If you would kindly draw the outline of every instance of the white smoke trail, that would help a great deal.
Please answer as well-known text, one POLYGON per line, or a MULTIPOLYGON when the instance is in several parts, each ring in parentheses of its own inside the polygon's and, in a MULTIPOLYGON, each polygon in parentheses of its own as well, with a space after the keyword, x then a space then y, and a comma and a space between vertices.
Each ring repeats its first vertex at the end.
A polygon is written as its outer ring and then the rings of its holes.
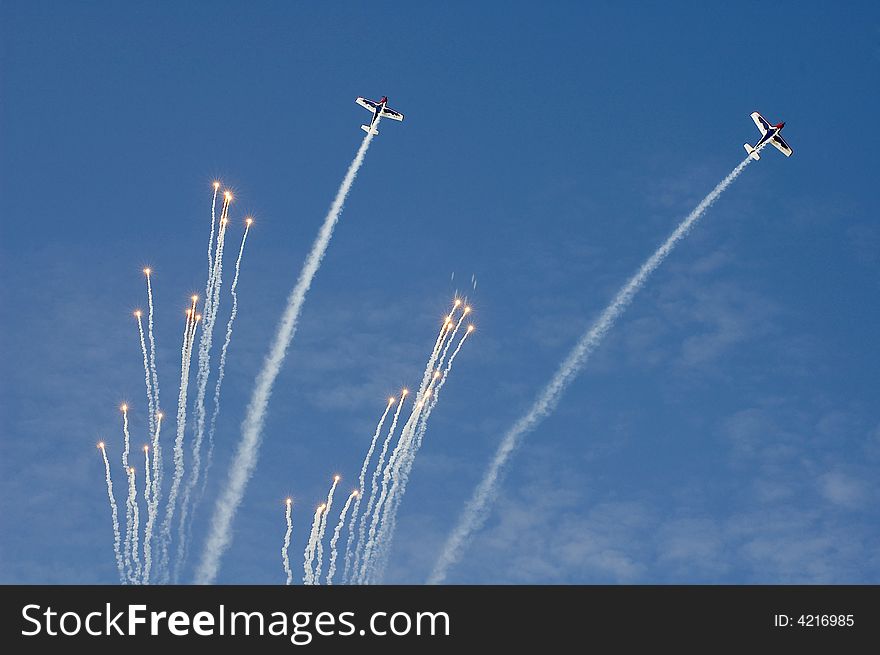
POLYGON ((160 438, 162 422, 164 415, 161 411, 157 412, 156 429, 152 441, 152 450, 153 454, 152 467, 153 471, 152 482, 152 494, 151 501, 154 507, 154 514, 157 513, 158 505, 161 495, 162 462, 161 451, 162 453, 160 438))
POLYGON ((155 428, 152 411, 158 412, 160 406, 158 378, 156 360, 156 347, 153 328, 154 328, 154 322, 153 318, 154 310, 153 295, 151 283, 151 269, 147 268, 145 272, 147 282, 148 302, 148 337, 150 348, 150 370, 152 381, 152 389, 153 403, 150 409, 151 413, 150 424, 150 433, 152 434, 155 428))
POLYGON ((214 272, 210 283, 211 287, 210 308, 211 320, 212 324, 216 318, 219 301, 219 295, 222 282, 222 259, 225 254, 225 239, 228 223, 229 204, 231 201, 231 195, 230 193, 223 215, 221 216, 220 227, 218 234, 218 248, 219 252, 215 253, 214 272))
POLYGON ((303 585, 313 584, 313 564, 315 552, 315 547, 317 534, 319 527, 322 513, 326 505, 322 505, 317 508, 313 519, 313 523, 304 553, 304 572, 303 585))
MULTIPOLYGON (((144 484, 144 499, 147 512, 147 521, 149 520, 150 508, 152 494, 151 481, 151 465, 148 445, 144 445, 143 448, 145 460, 145 466, 144 471, 145 475, 144 484)), ((144 550, 146 554, 146 522, 145 524, 144 550)))
POLYGON ((359 492, 356 497, 354 506, 352 512, 345 552, 345 563, 343 573, 343 581, 346 582, 348 578, 351 561, 351 551, 355 534, 355 525, 364 491, 366 473, 378 438, 391 407, 395 403, 395 398, 391 397, 388 402, 382 415, 377 425, 368 450, 363 462, 358 481, 358 488, 359 492))
POLYGON ((131 545, 132 567, 132 572, 133 582, 137 584, 141 582, 142 571, 139 553, 139 507, 137 501, 136 480, 135 467, 129 468, 129 494, 132 511, 131 545))
MULTIPOLYGON (((146 267, 143 272, 147 279, 147 333, 150 344, 150 374, 152 385, 152 401, 149 405, 150 419, 150 434, 153 438, 153 478, 151 484, 151 494, 143 496, 147 511, 147 520, 144 526, 144 583, 149 584, 149 569, 147 565, 147 554, 152 555, 152 544, 148 542, 152 537, 152 527, 158 503, 158 496, 162 483, 162 450, 160 446, 158 433, 160 428, 162 414, 159 410, 159 373, 156 363, 156 339, 153 333, 153 293, 152 270, 146 267), (150 535, 147 534, 146 526, 150 526, 150 535)), ((143 332, 141 328, 141 347, 143 347, 143 332)), ((144 473, 149 478, 149 468, 144 473)), ((140 327, 140 316, 138 316, 138 327, 140 327)))
POLYGON ((216 201, 220 186, 220 183, 215 181, 213 184, 213 195, 211 211, 211 228, 209 237, 209 241, 207 249, 208 269, 209 271, 213 269, 213 261, 212 254, 214 230, 216 222, 216 216, 215 212, 216 208, 216 201))
POLYGON ((317 552, 315 567, 312 576, 312 584, 319 584, 323 561, 323 541, 326 529, 328 517, 332 506, 335 490, 340 479, 339 475, 336 475, 327 497, 326 506, 321 519, 317 536, 316 545, 316 554, 317 552))
POLYGON ((121 584, 126 582, 125 569, 120 546, 121 539, 118 518, 118 511, 116 501, 114 496, 109 462, 106 452, 104 442, 99 442, 98 447, 101 451, 105 468, 105 477, 109 502, 111 510, 112 525, 114 537, 114 552, 121 584))
MULTIPOLYGON (((336 562, 338 554, 336 546, 348 512, 352 501, 360 495, 358 490, 353 490, 343 507, 339 520, 335 528, 329 545, 330 549, 330 559, 326 581, 327 585, 332 585, 332 580, 335 574, 336 568, 336 562)), ((318 573, 320 576, 320 567, 318 573)))
POLYGON ((153 453, 152 468, 153 472, 151 488, 152 494, 147 500, 147 520, 145 525, 144 544, 144 562, 143 583, 149 585, 152 566, 152 543, 154 523, 157 518, 161 492, 161 450, 159 440, 163 416, 160 411, 157 415, 156 430, 153 436, 153 453))
POLYGON ((129 581, 134 582, 132 550, 133 498, 133 488, 130 473, 129 459, 130 447, 130 436, 128 424, 127 405, 123 404, 120 408, 123 414, 123 430, 124 442, 122 456, 122 461, 123 467, 129 479, 128 492, 126 499, 126 517, 125 536, 123 548, 123 552, 126 572, 129 581))
POLYGON ((134 314, 137 320, 141 349, 142 349, 146 391, 148 403, 149 419, 149 425, 151 434, 155 428, 154 421, 156 408, 154 402, 155 395, 152 388, 150 367, 142 322, 142 312, 138 309, 134 314))
POLYGON ((190 506, 192 491, 198 483, 201 472, 201 453, 206 421, 205 399, 210 369, 210 354, 222 280, 222 265, 228 216, 228 212, 231 195, 227 191, 221 215, 213 268, 209 273, 206 285, 206 296, 203 312, 202 331, 200 336, 198 352, 198 365, 196 377, 196 399, 194 404, 195 424, 191 448, 192 459, 189 476, 183 491, 178 527, 177 557, 172 578, 176 583, 187 554, 187 520, 190 506))
POLYGON ((292 581, 292 572, 289 560, 289 549, 292 530, 292 501, 289 497, 286 501, 285 517, 286 519, 286 530, 283 544, 281 552, 283 566, 286 576, 286 585, 291 585, 292 581))
POLYGON ((221 210, 217 234, 218 240, 215 252, 211 256, 210 249, 213 238, 214 216, 212 204, 212 228, 211 237, 209 240, 209 258, 208 275, 206 284, 205 299, 205 308, 206 320, 210 320, 210 306, 214 297, 213 290, 217 268, 219 264, 217 260, 218 254, 222 253, 222 247, 220 241, 221 234, 225 233, 225 228, 231 196, 230 192, 226 190, 221 210))
POLYGON ((226 335, 219 359, 218 374, 214 392, 213 410, 208 431, 208 443, 203 473, 201 477, 201 488, 194 503, 197 507, 204 495, 207 481, 207 477, 211 467, 214 447, 214 438, 220 407, 220 396, 222 384, 225 376, 225 368, 228 348, 231 342, 234 321, 237 316, 238 299, 237 292, 237 287, 244 247, 252 222, 249 218, 246 222, 246 228, 243 235, 235 267, 235 273, 231 287, 232 307, 230 316, 227 323, 226 335))
POLYGON ((273 343, 257 378, 242 426, 242 437, 231 465, 228 482, 217 500, 209 533, 195 579, 197 583, 208 584, 216 578, 221 558, 231 539, 230 526, 242 499, 245 488, 255 468, 268 404, 273 386, 296 330, 299 316, 309 288, 323 258, 346 199, 374 135, 372 131, 365 136, 346 174, 290 295, 273 343))
POLYGON ((128 408, 126 404, 123 404, 120 408, 123 414, 123 426, 124 446, 122 456, 122 464, 127 470, 129 467, 128 461, 130 450, 130 435, 128 421, 128 413, 127 415, 128 408))
POLYGON ((400 414, 403 407, 408 390, 404 389, 401 394, 401 400, 393 416, 392 423, 383 444, 376 466, 371 477, 370 492, 366 510, 361 517, 358 527, 358 534, 357 545, 355 549, 354 561, 351 581, 356 583, 366 540, 366 523, 372 513, 377 496, 379 473, 382 469, 389 445, 394 436, 400 414))
POLYGON ((184 336, 182 355, 181 375, 178 399, 176 433, 173 451, 175 468, 160 534, 160 555, 159 566, 161 577, 168 579, 168 551, 170 543, 171 526, 176 508, 176 503, 182 478, 184 474, 184 462, 183 441, 185 432, 186 420, 187 395, 189 382, 192 347, 198 319, 195 309, 197 299, 193 296, 193 303, 189 314, 184 336))
POLYGON ((391 485, 377 532, 372 563, 363 582, 369 584, 382 573, 391 545, 396 525, 396 519, 398 508, 403 499, 416 456, 420 448, 426 432, 429 418, 439 400, 440 392, 446 381, 456 358, 468 336, 473 332, 473 326, 469 326, 467 330, 452 353, 427 405, 420 417, 418 423, 406 448, 402 451, 397 464, 392 471, 391 485))
POLYGON ((428 580, 432 584, 443 583, 451 565, 457 562, 467 541, 474 531, 480 528, 487 516, 487 507, 495 495, 502 469, 524 436, 533 430, 540 421, 556 408, 561 395, 598 345, 650 276, 697 221, 753 159, 747 157, 709 193, 617 293, 612 301, 564 360, 554 376, 538 396, 528 412, 518 420, 504 436, 487 470, 446 542, 428 580))

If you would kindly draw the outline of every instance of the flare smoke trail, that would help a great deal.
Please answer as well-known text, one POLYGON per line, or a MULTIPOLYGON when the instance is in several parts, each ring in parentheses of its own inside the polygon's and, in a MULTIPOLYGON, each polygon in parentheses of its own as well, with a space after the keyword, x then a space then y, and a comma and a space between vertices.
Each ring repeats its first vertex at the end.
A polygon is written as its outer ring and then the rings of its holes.
POLYGON ((323 541, 327 523, 327 518, 332 507, 334 493, 340 478, 339 476, 334 476, 334 480, 327 497, 326 505, 321 519, 317 536, 316 547, 317 558, 312 576, 312 584, 319 584, 323 561, 323 541))
POLYGON ((194 579, 197 583, 208 584, 214 581, 218 572, 220 560, 231 539, 231 523, 240 504, 247 484, 256 465, 265 417, 273 385, 295 333, 300 313, 307 293, 323 258, 347 196, 364 159, 374 134, 371 130, 364 138, 346 174, 290 295, 273 343, 257 378, 242 426, 242 437, 230 468, 229 478, 217 501, 204 551, 194 579))
POLYGON ((456 358, 468 336, 473 332, 473 326, 469 326, 451 355, 426 408, 422 413, 408 447, 402 453, 399 461, 392 474, 392 482, 377 534, 371 568, 364 582, 368 584, 381 575, 391 546, 396 525, 397 510, 406 492, 409 477, 426 432, 429 418, 439 399, 440 392, 446 381, 456 358))
MULTIPOLYGON (((356 579, 359 584, 365 584, 368 574, 373 562, 372 558, 376 546, 377 531, 383 512, 390 488, 392 474, 396 472, 397 462, 408 446, 412 433, 420 418, 431 394, 433 385, 441 374, 435 371, 435 373, 420 399, 415 404, 409 417, 403 427, 397 444, 383 471, 381 491, 372 514, 369 530, 362 554, 361 566, 356 579)), ((377 471, 381 468, 377 466, 377 471)))
POLYGON ((124 584, 126 580, 124 565, 120 548, 121 539, 118 518, 118 511, 116 501, 114 496, 109 461, 107 457, 104 443, 102 442, 97 445, 101 451, 105 468, 105 477, 109 502, 111 510, 112 525, 114 536, 114 550, 120 581, 124 584))
POLYGON ((127 470, 129 467, 128 459, 130 451, 130 435, 128 423, 128 416, 127 412, 128 408, 126 404, 123 404, 120 408, 123 414, 123 426, 124 446, 122 456, 122 461, 123 465, 127 470))
MULTIPOLYGON (((126 574, 130 581, 134 581, 132 564, 133 560, 132 553, 133 495, 133 487, 129 479, 128 492, 126 499, 126 519, 125 536, 123 550, 126 574)), ((122 463, 125 470, 130 479, 130 468, 128 459, 130 451, 130 436, 128 424, 127 405, 123 404, 120 408, 123 414, 123 430, 124 442, 122 456, 122 463)))
POLYGON ((360 567, 362 555, 366 537, 366 522, 371 515, 375 503, 378 486, 378 475, 383 466, 385 457, 390 443, 397 427, 399 416, 403 407, 407 393, 405 388, 401 394, 400 402, 393 416, 392 423, 383 444, 376 467, 371 478, 370 493, 366 510, 361 517, 358 527, 358 537, 355 550, 351 581, 356 581, 360 567))
POLYGON ((152 485, 150 479, 150 446, 144 446, 144 505, 147 511, 147 517, 144 523, 144 575, 141 576, 141 584, 147 584, 146 570, 147 556, 147 528, 146 524, 150 522, 150 499, 152 495, 152 485))
POLYGON ((286 521, 286 530, 284 538, 283 546, 281 551, 283 567, 286 575, 286 585, 291 585, 292 581, 292 571, 290 567, 289 556, 289 549, 292 530, 292 501, 289 497, 286 501, 285 515, 286 521))
POLYGON ((209 248, 208 257, 209 261, 205 295, 205 306, 204 311, 206 316, 206 320, 210 320, 211 315, 211 311, 210 307, 214 296, 213 292, 218 265, 222 266, 222 262, 218 262, 218 255, 222 255, 221 236, 225 235, 225 229, 228 213, 229 205, 232 199, 230 191, 225 191, 218 225, 217 226, 217 237, 218 239, 214 253, 211 253, 211 244, 213 243, 215 220, 214 208, 215 200, 212 204, 212 218, 211 233, 209 239, 209 248))
POLYGON ((225 342, 222 347, 219 360, 218 375, 214 391, 213 410, 208 431, 208 443, 200 491, 195 502, 196 506, 200 503, 204 493, 207 477, 211 467, 214 447, 214 438, 220 407, 220 393, 225 374, 225 368, 228 348, 231 342, 233 327, 237 314, 238 303, 237 298, 237 287, 244 248, 252 221, 252 219, 247 219, 245 231, 243 235, 235 267, 235 273, 231 287, 232 307, 230 316, 227 323, 225 342))
POLYGON ((187 522, 192 492, 199 480, 201 469, 201 453, 206 421, 205 399, 210 369, 210 354, 222 280, 222 265, 231 194, 226 192, 221 216, 214 260, 213 270, 209 270, 204 307, 204 313, 198 351, 198 366, 196 378, 196 399, 194 404, 195 424, 191 449, 192 459, 189 476, 183 491, 178 526, 178 550, 172 579, 176 582, 187 553, 187 522))
POLYGON ((154 420, 156 408, 154 404, 154 395, 151 382, 151 375, 147 350, 142 322, 142 312, 138 309, 134 314, 137 320, 141 349, 142 349, 146 391, 148 403, 149 419, 149 425, 151 434, 155 428, 154 420))
MULTIPOLYGON (((348 512, 353 499, 359 496, 358 490, 353 490, 343 507, 339 520, 335 528, 329 545, 330 549, 330 561, 326 581, 327 585, 332 585, 332 580, 335 574, 336 568, 336 562, 338 554, 336 546, 348 512)), ((318 570, 318 575, 320 575, 320 566, 318 570)))
POLYGON ((213 195, 211 211, 211 228, 209 236, 209 241, 207 249, 208 268, 209 272, 213 267, 212 251, 213 245, 213 237, 216 220, 216 216, 215 212, 216 208, 216 201, 220 186, 219 182, 215 181, 213 184, 213 195))
MULTIPOLYGON (((218 256, 222 257, 225 240, 225 232, 228 221, 228 211, 233 197, 229 191, 225 191, 217 232, 217 236, 218 240, 211 264, 209 264, 208 273, 208 278, 206 284, 206 305, 211 304, 215 296, 214 291, 216 283, 216 275, 218 267, 222 268, 222 261, 218 261, 218 256), (224 244, 221 246, 221 237, 223 237, 224 244)), ((214 218, 212 214, 212 232, 214 218)))
POLYGON ((554 376, 538 396, 528 412, 518 420, 504 436, 487 470, 446 542, 428 580, 432 584, 439 584, 445 580, 448 570, 460 557, 467 540, 485 521, 487 507, 495 495, 502 469, 524 436, 528 433, 557 406, 561 395, 598 345, 650 276, 721 194, 741 173, 752 160, 749 156, 737 166, 708 194, 618 292, 612 301, 564 360, 554 376))
POLYGON ((150 408, 151 414, 149 425, 151 435, 155 428, 154 419, 155 415, 151 412, 158 411, 160 406, 158 378, 156 360, 156 347, 153 328, 154 324, 153 318, 154 310, 153 296, 151 282, 151 269, 147 268, 144 271, 146 276, 148 299, 148 337, 150 348, 150 372, 151 376, 153 403, 150 408))
POLYGON ((316 538, 320 523, 322 513, 325 506, 322 505, 317 508, 313 519, 313 523, 304 553, 304 573, 303 584, 312 584, 313 569, 312 566, 314 559, 316 538))
MULTIPOLYGON (((351 562, 351 550, 355 533, 355 525, 360 506, 361 501, 364 491, 366 472, 374 450, 378 438, 391 407, 395 403, 395 398, 391 397, 388 402, 384 411, 377 425, 368 450, 362 465, 358 480, 358 488, 359 492, 356 497, 349 526, 349 529, 345 552, 345 561, 343 573, 343 582, 347 581, 351 562)), ((331 582, 328 577, 328 584, 331 582)))
POLYGON ((176 437, 173 450, 175 470, 168 498, 160 536, 160 558, 159 563, 160 573, 166 580, 168 576, 167 569, 171 527, 176 507, 176 502, 181 482, 184 472, 184 461, 183 444, 186 422, 187 393, 190 374, 191 354, 198 316, 195 312, 197 299, 194 295, 191 309, 188 314, 188 318, 184 334, 184 341, 182 351, 182 361, 177 413, 176 437))
POLYGON ((154 523, 157 516, 161 490, 161 451, 159 443, 163 414, 159 411, 156 422, 156 431, 153 436, 153 457, 152 464, 153 472, 151 488, 152 494, 147 500, 147 520, 145 525, 144 544, 144 569, 143 580, 144 584, 149 584, 152 565, 152 539, 154 523))
MULTIPOLYGON (((149 518, 149 510, 151 499, 151 467, 149 453, 149 446, 145 445, 143 446, 145 461, 144 499, 147 512, 147 521, 149 518)), ((144 547, 146 551, 146 530, 145 532, 144 547)))
POLYGON ((132 466, 129 470, 129 494, 132 510, 131 537, 132 577, 132 581, 136 584, 140 582, 142 572, 139 551, 139 507, 137 502, 136 481, 135 469, 132 466))

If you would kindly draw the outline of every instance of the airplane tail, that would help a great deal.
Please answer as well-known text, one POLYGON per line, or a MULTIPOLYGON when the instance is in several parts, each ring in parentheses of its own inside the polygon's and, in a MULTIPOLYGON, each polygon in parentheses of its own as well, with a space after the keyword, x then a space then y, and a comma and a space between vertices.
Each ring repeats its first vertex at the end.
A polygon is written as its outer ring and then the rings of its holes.
POLYGON ((379 133, 378 130, 367 125, 361 125, 361 129, 365 131, 366 133, 376 135, 379 133))
POLYGON ((745 143, 744 147, 746 151, 752 159, 756 160, 756 161, 760 159, 760 157, 757 150, 750 145, 751 144, 745 143))

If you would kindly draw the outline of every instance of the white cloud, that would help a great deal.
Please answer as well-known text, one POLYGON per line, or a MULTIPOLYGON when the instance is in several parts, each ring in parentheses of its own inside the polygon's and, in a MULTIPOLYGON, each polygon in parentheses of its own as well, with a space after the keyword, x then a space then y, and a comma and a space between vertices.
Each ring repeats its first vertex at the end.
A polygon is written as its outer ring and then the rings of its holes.
POLYGON ((860 480, 839 470, 834 470, 822 475, 819 479, 820 491, 825 499, 837 505, 849 508, 857 508, 866 497, 865 484, 860 480))

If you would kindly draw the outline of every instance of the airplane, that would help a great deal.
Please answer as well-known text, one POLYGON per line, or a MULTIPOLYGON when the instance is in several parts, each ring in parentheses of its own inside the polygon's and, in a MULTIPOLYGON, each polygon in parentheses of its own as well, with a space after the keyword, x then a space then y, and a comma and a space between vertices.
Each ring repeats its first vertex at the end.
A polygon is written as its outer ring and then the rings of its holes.
POLYGON ((399 121, 404 120, 404 115, 387 107, 387 97, 383 96, 378 102, 362 97, 356 97, 356 103, 374 113, 369 125, 362 125, 361 128, 369 134, 378 134, 378 130, 374 126, 379 118, 388 118, 399 121))
POLYGON ((755 160, 761 159, 758 152, 768 141, 788 158, 792 155, 793 151, 782 137, 780 133, 785 124, 784 122, 772 126, 758 111, 751 113, 751 117, 760 131, 762 135, 760 139, 754 147, 747 143, 743 145, 749 156, 755 160))

